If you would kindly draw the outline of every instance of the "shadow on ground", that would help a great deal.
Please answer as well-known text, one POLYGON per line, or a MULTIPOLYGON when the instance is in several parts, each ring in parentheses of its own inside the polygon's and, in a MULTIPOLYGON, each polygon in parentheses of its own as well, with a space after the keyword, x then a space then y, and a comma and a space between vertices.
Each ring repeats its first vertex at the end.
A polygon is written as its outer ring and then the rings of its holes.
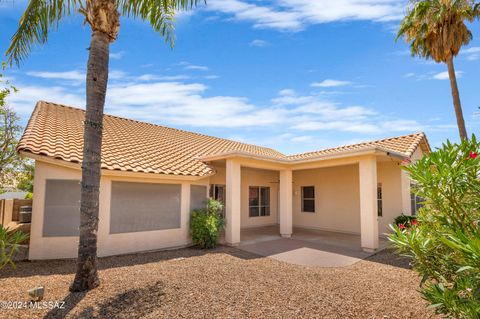
POLYGON ((132 289, 122 293, 97 305, 95 308, 89 307, 84 310, 79 314, 74 316, 74 318, 94 318, 103 319, 132 318, 133 316, 136 318, 143 317, 158 309, 160 299, 164 294, 164 286, 162 282, 158 282, 140 289, 132 289))
MULTIPOLYGON (((72 315, 72 318, 85 318, 110 319, 122 318, 143 317, 158 309, 160 299, 164 294, 164 286, 160 281, 153 284, 139 289, 132 289, 121 293, 96 305, 95 307, 87 307, 80 313, 72 315)), ((87 293, 70 293, 65 299, 65 309, 54 309, 48 312, 43 319, 50 319, 65 318, 77 305, 84 297, 87 293)))
POLYGON ((44 317, 44 319, 50 319, 65 318, 71 310, 75 308, 78 303, 85 297, 86 293, 87 292, 80 292, 76 293, 71 293, 65 298, 62 300, 65 302, 65 306, 63 309, 57 308, 55 308, 49 311, 44 317))
POLYGON ((392 248, 388 248, 381 251, 365 259, 366 261, 384 264, 387 265, 407 269, 412 269, 409 258, 400 256, 397 255, 392 248))
MULTIPOLYGON (((202 256, 208 254, 228 254, 232 256, 247 260, 265 257, 226 246, 220 246, 216 249, 204 250, 193 248, 186 248, 173 250, 148 252, 125 255, 99 258, 98 261, 99 270, 145 264, 181 258, 188 258, 202 256)), ((15 269, 10 267, 3 268, 0 272, 0 279, 16 277, 17 278, 35 276, 62 275, 69 274, 74 274, 76 270, 76 259, 64 259, 60 260, 28 261, 18 262, 15 269)))

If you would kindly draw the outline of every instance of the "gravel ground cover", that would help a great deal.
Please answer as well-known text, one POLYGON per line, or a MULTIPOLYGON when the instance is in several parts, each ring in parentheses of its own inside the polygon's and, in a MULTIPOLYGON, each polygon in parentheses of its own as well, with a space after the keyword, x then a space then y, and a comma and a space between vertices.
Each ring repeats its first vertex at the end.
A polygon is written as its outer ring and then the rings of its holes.
POLYGON ((75 260, 20 262, 15 270, 9 268, 0 271, 0 300, 12 301, 17 300, 26 301, 26 291, 36 285, 44 285, 46 290, 45 301, 65 301, 65 309, 28 309, 12 310, 0 309, 0 318, 213 318, 423 318, 431 318, 432 314, 416 290, 420 279, 410 270, 405 260, 400 260, 387 250, 365 260, 344 268, 318 268, 298 266, 258 256, 229 247, 220 247, 207 252, 190 249, 100 258, 100 268, 101 286, 91 292, 70 294, 68 288, 73 279, 75 268, 75 260))

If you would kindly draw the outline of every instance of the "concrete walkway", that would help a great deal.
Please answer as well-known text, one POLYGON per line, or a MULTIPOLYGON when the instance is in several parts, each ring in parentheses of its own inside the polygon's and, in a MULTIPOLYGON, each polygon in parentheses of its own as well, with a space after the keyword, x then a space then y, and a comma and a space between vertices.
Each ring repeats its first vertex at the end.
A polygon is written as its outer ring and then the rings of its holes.
MULTIPOLYGON (((281 238, 278 234, 278 227, 272 226, 253 229, 242 230, 242 238, 244 238, 238 248, 258 255, 272 258, 288 263, 306 266, 329 267, 345 267, 353 264, 374 254, 364 252, 360 247, 360 237, 356 235, 322 231, 299 229, 294 229, 294 233, 291 238, 281 238)), ((380 239, 380 249, 387 247, 387 241, 384 239, 380 239)))

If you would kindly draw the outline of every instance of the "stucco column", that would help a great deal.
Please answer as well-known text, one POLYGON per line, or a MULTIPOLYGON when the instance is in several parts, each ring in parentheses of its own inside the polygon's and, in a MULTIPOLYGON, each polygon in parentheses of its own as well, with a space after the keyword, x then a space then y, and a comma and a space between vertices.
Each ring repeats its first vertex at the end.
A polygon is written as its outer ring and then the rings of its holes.
POLYGON ((408 172, 407 172, 402 169, 401 170, 401 178, 402 206, 402 213, 405 215, 411 216, 412 215, 411 202, 410 178, 408 172))
POLYGON ((190 209, 191 189, 191 184, 189 183, 182 183, 181 188, 181 228, 184 235, 185 241, 186 243, 190 243, 191 241, 189 230, 190 213, 191 213, 190 209))
POLYGON ((280 189, 279 194, 280 198, 279 202, 280 218, 280 232, 281 236, 286 238, 291 237, 292 231, 292 170, 282 170, 279 172, 280 178, 280 183, 279 187, 280 189))
POLYGON ((371 252, 377 250, 379 246, 378 230, 377 193, 377 171, 376 158, 373 156, 360 160, 359 165, 360 195, 361 232, 361 246, 363 250, 371 252))
POLYGON ((241 167, 239 162, 234 159, 227 159, 226 164, 226 223, 225 239, 227 244, 232 245, 238 245, 240 242, 241 206, 241 167))

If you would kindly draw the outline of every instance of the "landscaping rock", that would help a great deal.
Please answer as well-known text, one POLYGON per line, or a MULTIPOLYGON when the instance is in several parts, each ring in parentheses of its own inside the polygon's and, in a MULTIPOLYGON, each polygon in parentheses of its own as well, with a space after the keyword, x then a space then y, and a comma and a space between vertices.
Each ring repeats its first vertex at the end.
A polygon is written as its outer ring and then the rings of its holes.
POLYGON ((26 291, 36 286, 45 286, 44 301, 65 301, 65 309, 42 309, 0 310, 0 318, 223 318, 359 318, 415 318, 422 319, 434 317, 417 291, 420 281, 416 274, 408 268, 408 264, 386 251, 350 266, 339 268, 326 268, 299 266, 251 254, 234 248, 222 246, 214 250, 205 251, 193 249, 187 249, 103 258, 99 258, 99 273, 102 285, 88 293, 70 293, 68 289, 74 277, 75 260, 19 262, 16 269, 5 268, 0 271, 0 295, 2 300, 27 300, 26 291))

